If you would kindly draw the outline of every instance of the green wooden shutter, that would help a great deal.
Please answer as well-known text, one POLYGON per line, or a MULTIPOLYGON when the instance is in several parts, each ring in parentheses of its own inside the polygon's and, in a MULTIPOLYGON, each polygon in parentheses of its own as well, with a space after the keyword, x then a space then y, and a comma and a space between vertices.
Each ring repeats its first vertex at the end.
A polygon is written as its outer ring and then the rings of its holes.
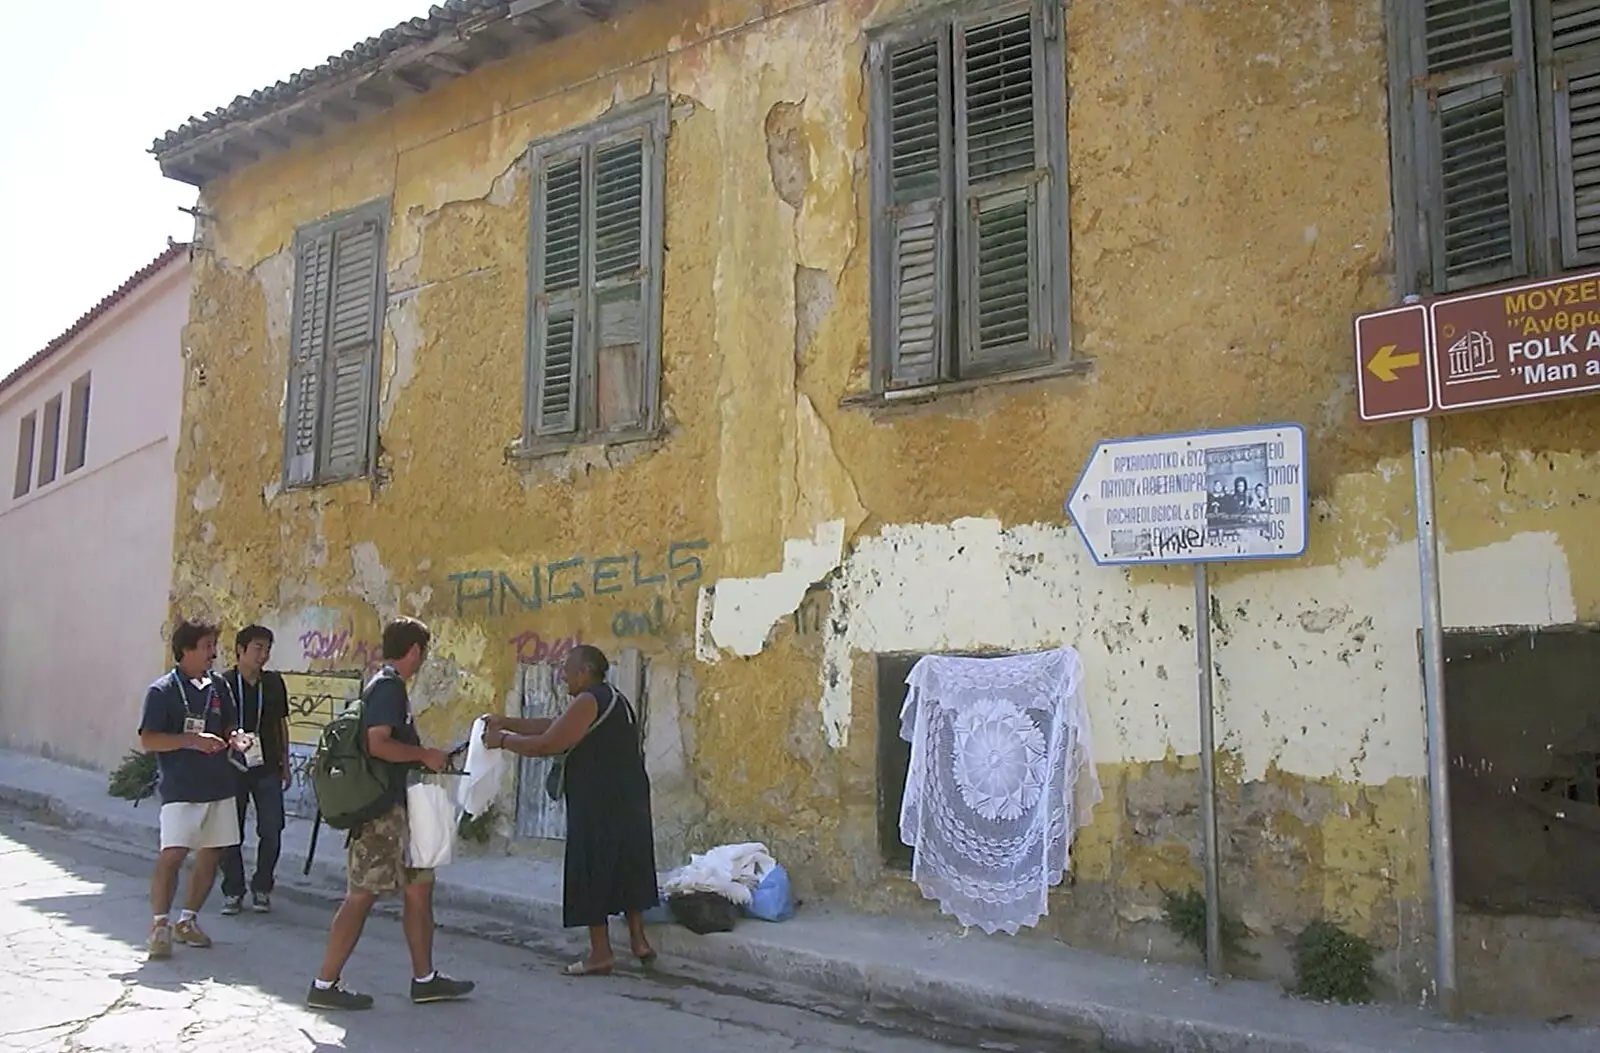
POLYGON ((633 432, 645 424, 645 375, 647 359, 645 313, 648 273, 645 255, 646 227, 650 214, 647 201, 648 146, 641 135, 601 145, 595 151, 592 229, 594 233, 592 295, 587 346, 596 349, 591 361, 582 363, 593 368, 593 381, 582 384, 585 394, 592 392, 595 404, 589 415, 601 433, 633 432))
POLYGON ((949 34, 941 29, 935 36, 874 47, 871 58, 879 105, 874 108, 875 145, 882 159, 875 161, 874 308, 880 319, 875 329, 882 348, 880 386, 890 390, 928 384, 947 376, 950 351, 953 230, 951 202, 954 169, 951 142, 953 121, 951 44, 949 34))
POLYGON ((975 377, 1050 362, 1054 354, 1048 339, 1048 263, 1045 248, 1049 243, 1050 173, 1045 122, 1064 118, 1042 112, 1044 21, 1026 12, 996 22, 958 24, 955 31, 956 181, 963 214, 957 237, 960 265, 960 376, 975 377))
POLYGON ((320 430, 322 377, 325 354, 328 306, 332 288, 333 266, 333 237, 332 232, 302 239, 297 253, 291 360, 288 380, 285 446, 285 478, 289 485, 305 485, 315 481, 320 430))
POLYGON ((1547 118, 1543 123, 1546 134, 1545 152, 1551 171, 1562 267, 1600 265, 1600 0, 1551 0, 1539 6, 1539 53, 1544 75, 1540 77, 1541 99, 1547 118))
POLYGON ((333 268, 324 379, 326 390, 320 480, 345 479, 365 475, 369 467, 375 385, 381 327, 380 289, 382 232, 379 218, 365 218, 353 226, 336 231, 333 242, 333 268))
POLYGON ((527 414, 532 437, 569 436, 577 431, 584 260, 586 247, 583 227, 585 188, 583 154, 579 153, 539 167, 533 216, 535 250, 529 277, 533 286, 530 361, 530 403, 527 414))
POLYGON ((1530 31, 1526 6, 1515 0, 1426 0, 1423 10, 1423 32, 1416 44, 1424 76, 1414 79, 1413 112, 1418 126, 1418 199, 1425 213, 1424 231, 1433 292, 1445 292, 1523 276, 1531 272, 1530 238, 1538 226, 1534 194, 1538 184, 1530 31))

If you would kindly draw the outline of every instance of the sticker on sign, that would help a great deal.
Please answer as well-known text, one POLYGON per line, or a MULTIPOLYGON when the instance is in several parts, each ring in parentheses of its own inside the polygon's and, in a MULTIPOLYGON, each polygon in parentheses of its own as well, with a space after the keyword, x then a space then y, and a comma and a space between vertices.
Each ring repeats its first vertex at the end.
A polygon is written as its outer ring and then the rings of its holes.
POLYGON ((1098 565, 1219 562, 1300 557, 1305 552, 1307 512, 1304 430, 1295 423, 1240 429, 1198 432, 1105 441, 1096 446, 1064 507, 1098 565))

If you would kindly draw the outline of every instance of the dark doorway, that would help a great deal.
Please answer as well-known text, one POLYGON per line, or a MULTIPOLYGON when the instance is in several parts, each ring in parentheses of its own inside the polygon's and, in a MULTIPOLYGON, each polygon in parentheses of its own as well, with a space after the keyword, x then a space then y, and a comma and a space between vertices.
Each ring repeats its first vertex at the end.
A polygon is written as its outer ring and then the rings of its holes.
POLYGON ((1498 914, 1600 913, 1600 626, 1451 631, 1445 638, 1447 731, 1451 757, 1450 790, 1458 903, 1465 909, 1498 914))

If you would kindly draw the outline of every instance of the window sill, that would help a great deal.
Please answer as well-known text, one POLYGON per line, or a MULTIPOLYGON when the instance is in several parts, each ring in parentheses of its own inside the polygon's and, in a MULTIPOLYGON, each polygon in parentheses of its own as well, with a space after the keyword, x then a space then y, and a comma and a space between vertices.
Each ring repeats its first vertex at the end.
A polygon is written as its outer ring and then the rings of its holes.
POLYGON ((291 483, 279 477, 279 493, 292 493, 311 492, 339 487, 354 483, 372 484, 375 476, 370 472, 359 475, 343 476, 312 481, 291 483))
POLYGON ((662 441, 667 433, 665 428, 657 426, 642 430, 603 436, 586 436, 569 439, 536 441, 531 443, 524 439, 515 440, 504 449, 506 462, 524 467, 535 467, 541 463, 577 454, 599 452, 647 452, 662 441))
POLYGON ((907 405, 919 405, 951 397, 994 388, 1063 377, 1083 376, 1093 371, 1093 359, 1076 359, 1068 362, 976 379, 942 382, 906 389, 868 392, 846 396, 839 401, 840 408, 851 409, 880 410, 907 405))

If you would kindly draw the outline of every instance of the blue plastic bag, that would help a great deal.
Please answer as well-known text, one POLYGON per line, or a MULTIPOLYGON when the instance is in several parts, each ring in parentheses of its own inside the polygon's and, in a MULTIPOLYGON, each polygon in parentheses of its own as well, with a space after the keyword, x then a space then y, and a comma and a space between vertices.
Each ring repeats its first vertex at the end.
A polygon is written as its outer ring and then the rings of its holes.
POLYGON ((745 908, 748 915, 757 919, 772 922, 786 921, 794 915, 794 905, 788 876, 782 865, 775 865, 753 891, 750 904, 745 908))

